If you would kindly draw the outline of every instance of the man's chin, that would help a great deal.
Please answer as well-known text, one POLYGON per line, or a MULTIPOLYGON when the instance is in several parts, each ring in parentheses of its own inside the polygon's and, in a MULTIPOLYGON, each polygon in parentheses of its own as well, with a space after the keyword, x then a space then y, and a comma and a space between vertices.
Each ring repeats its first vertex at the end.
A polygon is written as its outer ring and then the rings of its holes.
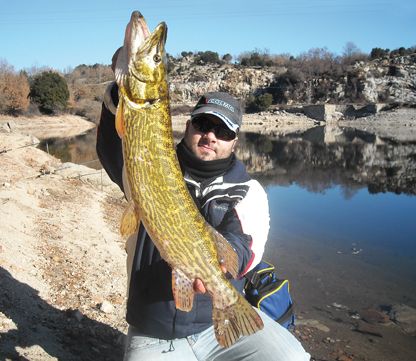
POLYGON ((202 160, 214 160, 216 159, 216 155, 215 151, 212 150, 202 149, 200 147, 196 153, 197 157, 202 160))
POLYGON ((215 160, 216 158, 215 152, 214 154, 210 153, 206 154, 208 153, 203 153, 198 155, 198 158, 205 161, 215 160))

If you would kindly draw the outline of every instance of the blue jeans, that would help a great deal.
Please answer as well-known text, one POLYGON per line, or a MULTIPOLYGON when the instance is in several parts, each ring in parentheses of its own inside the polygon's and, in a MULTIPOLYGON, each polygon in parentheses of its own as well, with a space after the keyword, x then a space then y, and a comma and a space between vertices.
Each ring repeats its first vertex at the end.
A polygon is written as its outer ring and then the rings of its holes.
POLYGON ((310 356, 303 348, 299 341, 286 329, 274 321, 261 311, 258 311, 261 316, 264 323, 264 329, 252 335, 240 338, 235 344, 228 348, 223 348, 219 346, 215 336, 213 326, 198 334, 179 339, 169 340, 163 340, 142 336, 135 328, 130 326, 127 337, 124 361, 212 361, 238 361, 242 360, 247 361, 310 361, 310 356))

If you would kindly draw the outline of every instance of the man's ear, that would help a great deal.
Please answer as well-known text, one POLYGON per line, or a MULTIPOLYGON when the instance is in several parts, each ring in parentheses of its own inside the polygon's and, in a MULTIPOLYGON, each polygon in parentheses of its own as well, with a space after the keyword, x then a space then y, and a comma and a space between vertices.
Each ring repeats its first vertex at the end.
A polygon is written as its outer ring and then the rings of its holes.
POLYGON ((231 151, 234 152, 238 139, 237 135, 236 138, 234 140, 231 151))
POLYGON ((188 119, 186 123, 185 131, 185 135, 188 131, 188 129, 190 125, 190 119, 188 119))

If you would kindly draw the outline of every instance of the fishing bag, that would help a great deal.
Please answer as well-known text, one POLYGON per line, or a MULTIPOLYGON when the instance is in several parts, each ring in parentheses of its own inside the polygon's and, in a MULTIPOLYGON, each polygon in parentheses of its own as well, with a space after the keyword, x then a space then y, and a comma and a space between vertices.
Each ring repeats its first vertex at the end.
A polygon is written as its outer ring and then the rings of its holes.
POLYGON ((262 260, 254 269, 244 276, 247 278, 244 290, 245 290, 245 296, 251 305, 258 308, 284 327, 289 328, 294 325, 295 318, 293 302, 289 291, 289 281, 284 279, 278 279, 275 273, 275 267, 271 264, 262 260))

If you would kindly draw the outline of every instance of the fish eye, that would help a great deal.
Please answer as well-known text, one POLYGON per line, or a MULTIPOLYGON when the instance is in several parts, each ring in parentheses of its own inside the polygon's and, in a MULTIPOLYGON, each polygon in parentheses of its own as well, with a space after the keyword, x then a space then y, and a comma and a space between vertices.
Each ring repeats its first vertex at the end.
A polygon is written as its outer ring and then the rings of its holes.
POLYGON ((161 56, 157 54, 156 53, 153 57, 153 60, 156 62, 160 62, 161 60, 161 56))

